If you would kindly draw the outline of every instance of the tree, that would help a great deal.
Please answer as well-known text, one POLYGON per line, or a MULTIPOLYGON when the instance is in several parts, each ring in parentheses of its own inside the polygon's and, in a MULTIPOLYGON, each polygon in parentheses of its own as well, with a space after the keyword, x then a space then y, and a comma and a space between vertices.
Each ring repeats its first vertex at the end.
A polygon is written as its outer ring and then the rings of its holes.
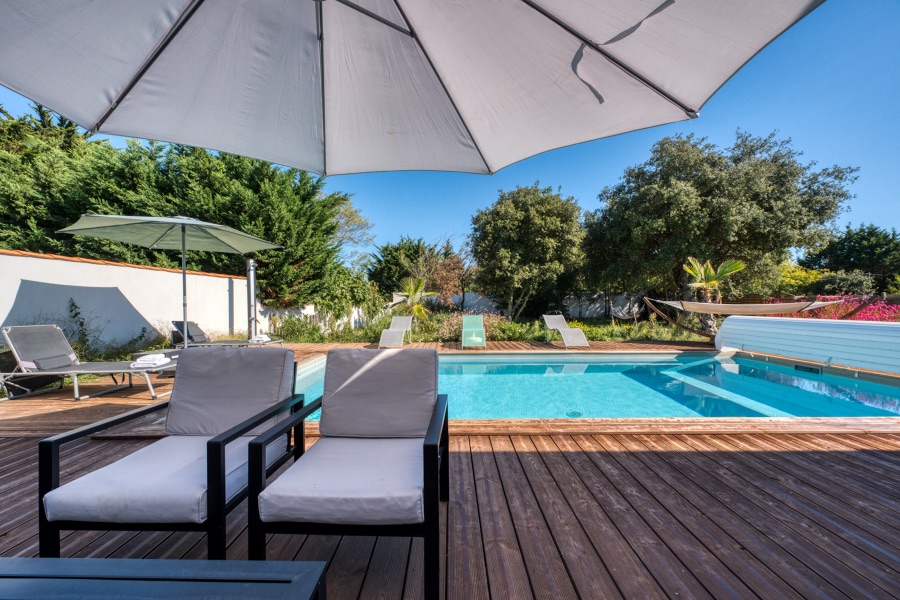
POLYGON ((848 271, 859 270, 872 276, 879 291, 883 291, 896 275, 900 275, 900 236, 896 230, 888 231, 873 224, 864 224, 854 229, 848 225, 843 233, 830 240, 824 248, 812 251, 799 261, 799 265, 813 269, 827 269, 833 271, 848 271))
MULTIPOLYGON (((338 214, 350 201, 344 193, 322 194, 324 180, 306 172, 278 167, 262 161, 178 145, 129 141, 124 149, 115 149, 107 141, 94 141, 70 122, 36 105, 34 114, 15 118, 0 108, 0 247, 168 267, 180 267, 180 254, 157 251, 130 244, 77 236, 60 236, 54 232, 74 222, 83 213, 165 216, 181 215, 224 224, 283 245, 285 249, 251 254, 258 262, 258 285, 263 304, 290 308, 311 301, 326 290, 326 278, 339 263, 338 214)), ((243 274, 246 269, 243 256, 188 251, 187 268, 227 274, 243 274)))
POLYGON ((343 262, 357 268, 362 268, 370 259, 369 255, 360 249, 371 245, 374 241, 375 237, 372 231, 374 224, 364 216, 358 210, 352 203, 348 195, 346 201, 342 204, 336 219, 338 226, 335 237, 337 242, 341 244, 342 248, 341 258, 343 262))
POLYGON ((399 287, 402 279, 411 275, 410 266, 419 262, 419 257, 436 251, 435 247, 426 243, 422 238, 414 239, 410 237, 403 236, 398 243, 388 243, 376 247, 376 251, 367 270, 367 276, 370 281, 377 284, 385 298, 390 298, 391 292, 399 287))
MULTIPOLYGON (((720 303, 722 294, 719 286, 725 278, 744 269, 746 265, 738 260, 727 260, 720 264, 718 268, 713 268, 709 260, 704 263, 693 257, 688 257, 688 262, 682 266, 691 279, 689 287, 697 292, 699 301, 706 303, 715 302, 720 303)), ((716 329, 716 321, 712 314, 704 314, 699 317, 704 332, 714 333, 716 329)))
POLYGON ((632 290, 650 289, 690 297, 689 279, 681 266, 688 256, 701 250, 714 263, 733 257, 749 265, 733 282, 747 292, 768 293, 778 280, 778 266, 786 259, 790 248, 809 248, 826 239, 828 228, 852 196, 847 188, 855 179, 856 168, 835 166, 816 170, 815 163, 801 164, 801 153, 792 148, 790 140, 777 140, 774 134, 759 138, 738 130, 734 145, 724 150, 691 135, 664 138, 655 144, 646 163, 628 168, 619 184, 605 188, 599 196, 602 207, 586 216, 587 240, 585 246, 593 285, 632 290))
POLYGON ((425 291, 425 278, 406 277, 401 280, 400 285, 400 291, 396 294, 404 299, 403 305, 408 314, 414 318, 421 320, 426 318, 429 311, 425 305, 425 297, 434 297, 437 293, 425 291))
POLYGON ((582 260, 581 245, 584 235, 579 220, 581 210, 573 198, 565 198, 550 188, 541 188, 538 181, 531 186, 518 187, 510 191, 500 191, 498 200, 488 209, 478 211, 473 218, 472 251, 479 267, 478 284, 485 293, 504 306, 509 319, 518 318, 531 298, 544 286, 554 283, 565 271, 575 268, 582 260))

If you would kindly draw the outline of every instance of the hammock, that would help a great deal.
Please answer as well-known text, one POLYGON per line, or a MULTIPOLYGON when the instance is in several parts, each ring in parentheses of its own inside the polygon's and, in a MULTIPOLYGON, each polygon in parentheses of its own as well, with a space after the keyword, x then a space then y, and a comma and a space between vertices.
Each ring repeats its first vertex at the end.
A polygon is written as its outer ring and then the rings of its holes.
POLYGON ((788 314, 811 310, 841 302, 841 300, 831 301, 817 301, 782 303, 750 304, 724 304, 681 301, 653 300, 653 302, 665 304, 686 312, 725 315, 761 315, 788 314))
MULTIPOLYGON (((652 302, 664 304, 686 312, 727 315, 768 315, 787 314, 810 310, 837 303, 843 300, 818 302, 819 301, 806 302, 755 304, 723 304, 680 301, 651 300, 645 297, 644 302, 652 311, 673 325, 691 333, 705 337, 711 340, 716 336, 712 334, 688 327, 672 319, 658 309, 652 302)), ((878 299, 877 294, 867 298, 862 296, 862 303, 837 319, 844 320, 851 318, 878 299)))

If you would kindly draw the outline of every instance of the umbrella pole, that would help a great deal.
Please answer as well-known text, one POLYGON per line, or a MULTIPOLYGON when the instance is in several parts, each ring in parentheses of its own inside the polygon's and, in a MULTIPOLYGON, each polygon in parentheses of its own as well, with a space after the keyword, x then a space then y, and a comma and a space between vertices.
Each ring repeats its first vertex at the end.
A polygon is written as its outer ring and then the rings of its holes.
POLYGON ((186 226, 181 224, 182 257, 182 273, 183 295, 183 338, 184 348, 188 347, 189 332, 188 331, 187 305, 186 284, 186 226))

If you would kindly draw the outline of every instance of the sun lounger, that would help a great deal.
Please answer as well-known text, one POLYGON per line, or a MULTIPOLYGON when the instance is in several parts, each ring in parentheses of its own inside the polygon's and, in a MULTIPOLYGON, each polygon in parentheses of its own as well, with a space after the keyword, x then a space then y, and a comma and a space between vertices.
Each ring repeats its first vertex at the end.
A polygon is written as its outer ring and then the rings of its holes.
POLYGON ((411 329, 412 325, 412 316, 393 316, 389 328, 382 331, 379 343, 379 348, 402 348, 408 334, 410 343, 412 339, 411 329))
POLYGON ((44 377, 72 377, 75 401, 98 396, 133 387, 132 376, 137 375, 144 377, 153 399, 158 398, 148 374, 173 369, 176 361, 170 359, 156 362, 80 362, 62 330, 56 325, 4 326, 2 333, 17 363, 15 372, 0 374, 4 387, 15 384, 15 379, 25 374, 38 374, 44 377), (91 395, 80 395, 78 375, 109 375, 113 380, 114 387, 91 395), (116 375, 122 375, 121 380, 117 380, 116 375), (123 384, 127 375, 128 383, 123 384))
MULTIPOLYGON (((59 557, 61 530, 193 531, 207 533, 210 559, 225 559, 226 540, 225 523, 227 513, 241 504, 247 493, 247 446, 254 436, 269 428, 304 399, 293 394, 295 370, 294 353, 288 349, 188 348, 180 354, 171 399, 39 442, 39 541, 41 557, 59 557), (60 485, 60 446, 162 409, 167 408, 165 432, 169 435, 112 463, 60 485)), ((271 472, 290 458, 286 436, 266 444, 266 472, 271 472)))
POLYGON ((468 347, 486 347, 486 333, 484 327, 483 317, 480 315, 469 315, 463 317, 462 328, 461 344, 463 348, 468 347))
POLYGON ((343 349, 328 352, 323 397, 312 402, 250 443, 249 558, 254 561, 266 559, 266 536, 271 533, 326 535, 424 537, 424 598, 437 599, 440 581, 440 502, 448 499, 449 472, 447 396, 437 394, 438 358, 436 350, 371 350, 343 349), (296 462, 269 484, 264 473, 264 448, 294 428, 296 462), (306 451, 304 447, 303 421, 321 407, 320 438, 306 451))
MULTIPOLYGON (((271 339, 266 335, 262 334, 246 340, 212 340, 208 336, 195 322, 187 321, 189 346, 229 346, 236 347, 263 346, 275 344, 280 344, 282 348, 284 344, 282 339, 271 339)), ((183 321, 172 321, 174 328, 172 332, 173 345, 177 347, 184 347, 183 325, 183 321)))
POLYGON ((564 344, 567 349, 571 347, 589 347, 589 344, 582 329, 569 327, 565 319, 562 315, 542 315, 547 329, 547 340, 550 341, 552 335, 552 331, 557 331, 561 334, 564 344))

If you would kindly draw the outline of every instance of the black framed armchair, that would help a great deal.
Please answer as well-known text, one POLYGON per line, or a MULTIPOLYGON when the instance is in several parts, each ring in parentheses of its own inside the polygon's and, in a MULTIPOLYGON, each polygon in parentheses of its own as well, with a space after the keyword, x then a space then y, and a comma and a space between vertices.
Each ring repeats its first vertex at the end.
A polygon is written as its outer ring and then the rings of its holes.
POLYGON ((327 356, 324 394, 250 443, 249 555, 252 560, 266 559, 265 538, 270 533, 416 537, 424 538, 424 585, 426 598, 438 598, 440 586, 440 502, 448 499, 449 474, 448 457, 449 442, 447 396, 437 394, 437 353, 433 350, 331 350, 327 356), (299 434, 295 435, 295 463, 269 484, 266 477, 265 448, 292 428, 299 426, 299 434), (314 412, 321 407, 320 438, 304 453, 303 422, 314 412))
MULTIPOLYGON (((200 531, 208 533, 209 559, 226 558, 225 516, 247 496, 247 446, 254 436, 287 416, 304 402, 302 396, 293 394, 295 369, 293 352, 284 349, 190 348, 181 353, 171 399, 39 442, 39 540, 41 557, 59 557, 61 530, 151 530, 200 531), (60 455, 61 445, 162 409, 168 409, 165 437, 102 468, 60 486, 60 455)), ((265 471, 271 472, 291 457, 287 434, 265 446, 265 471)))

